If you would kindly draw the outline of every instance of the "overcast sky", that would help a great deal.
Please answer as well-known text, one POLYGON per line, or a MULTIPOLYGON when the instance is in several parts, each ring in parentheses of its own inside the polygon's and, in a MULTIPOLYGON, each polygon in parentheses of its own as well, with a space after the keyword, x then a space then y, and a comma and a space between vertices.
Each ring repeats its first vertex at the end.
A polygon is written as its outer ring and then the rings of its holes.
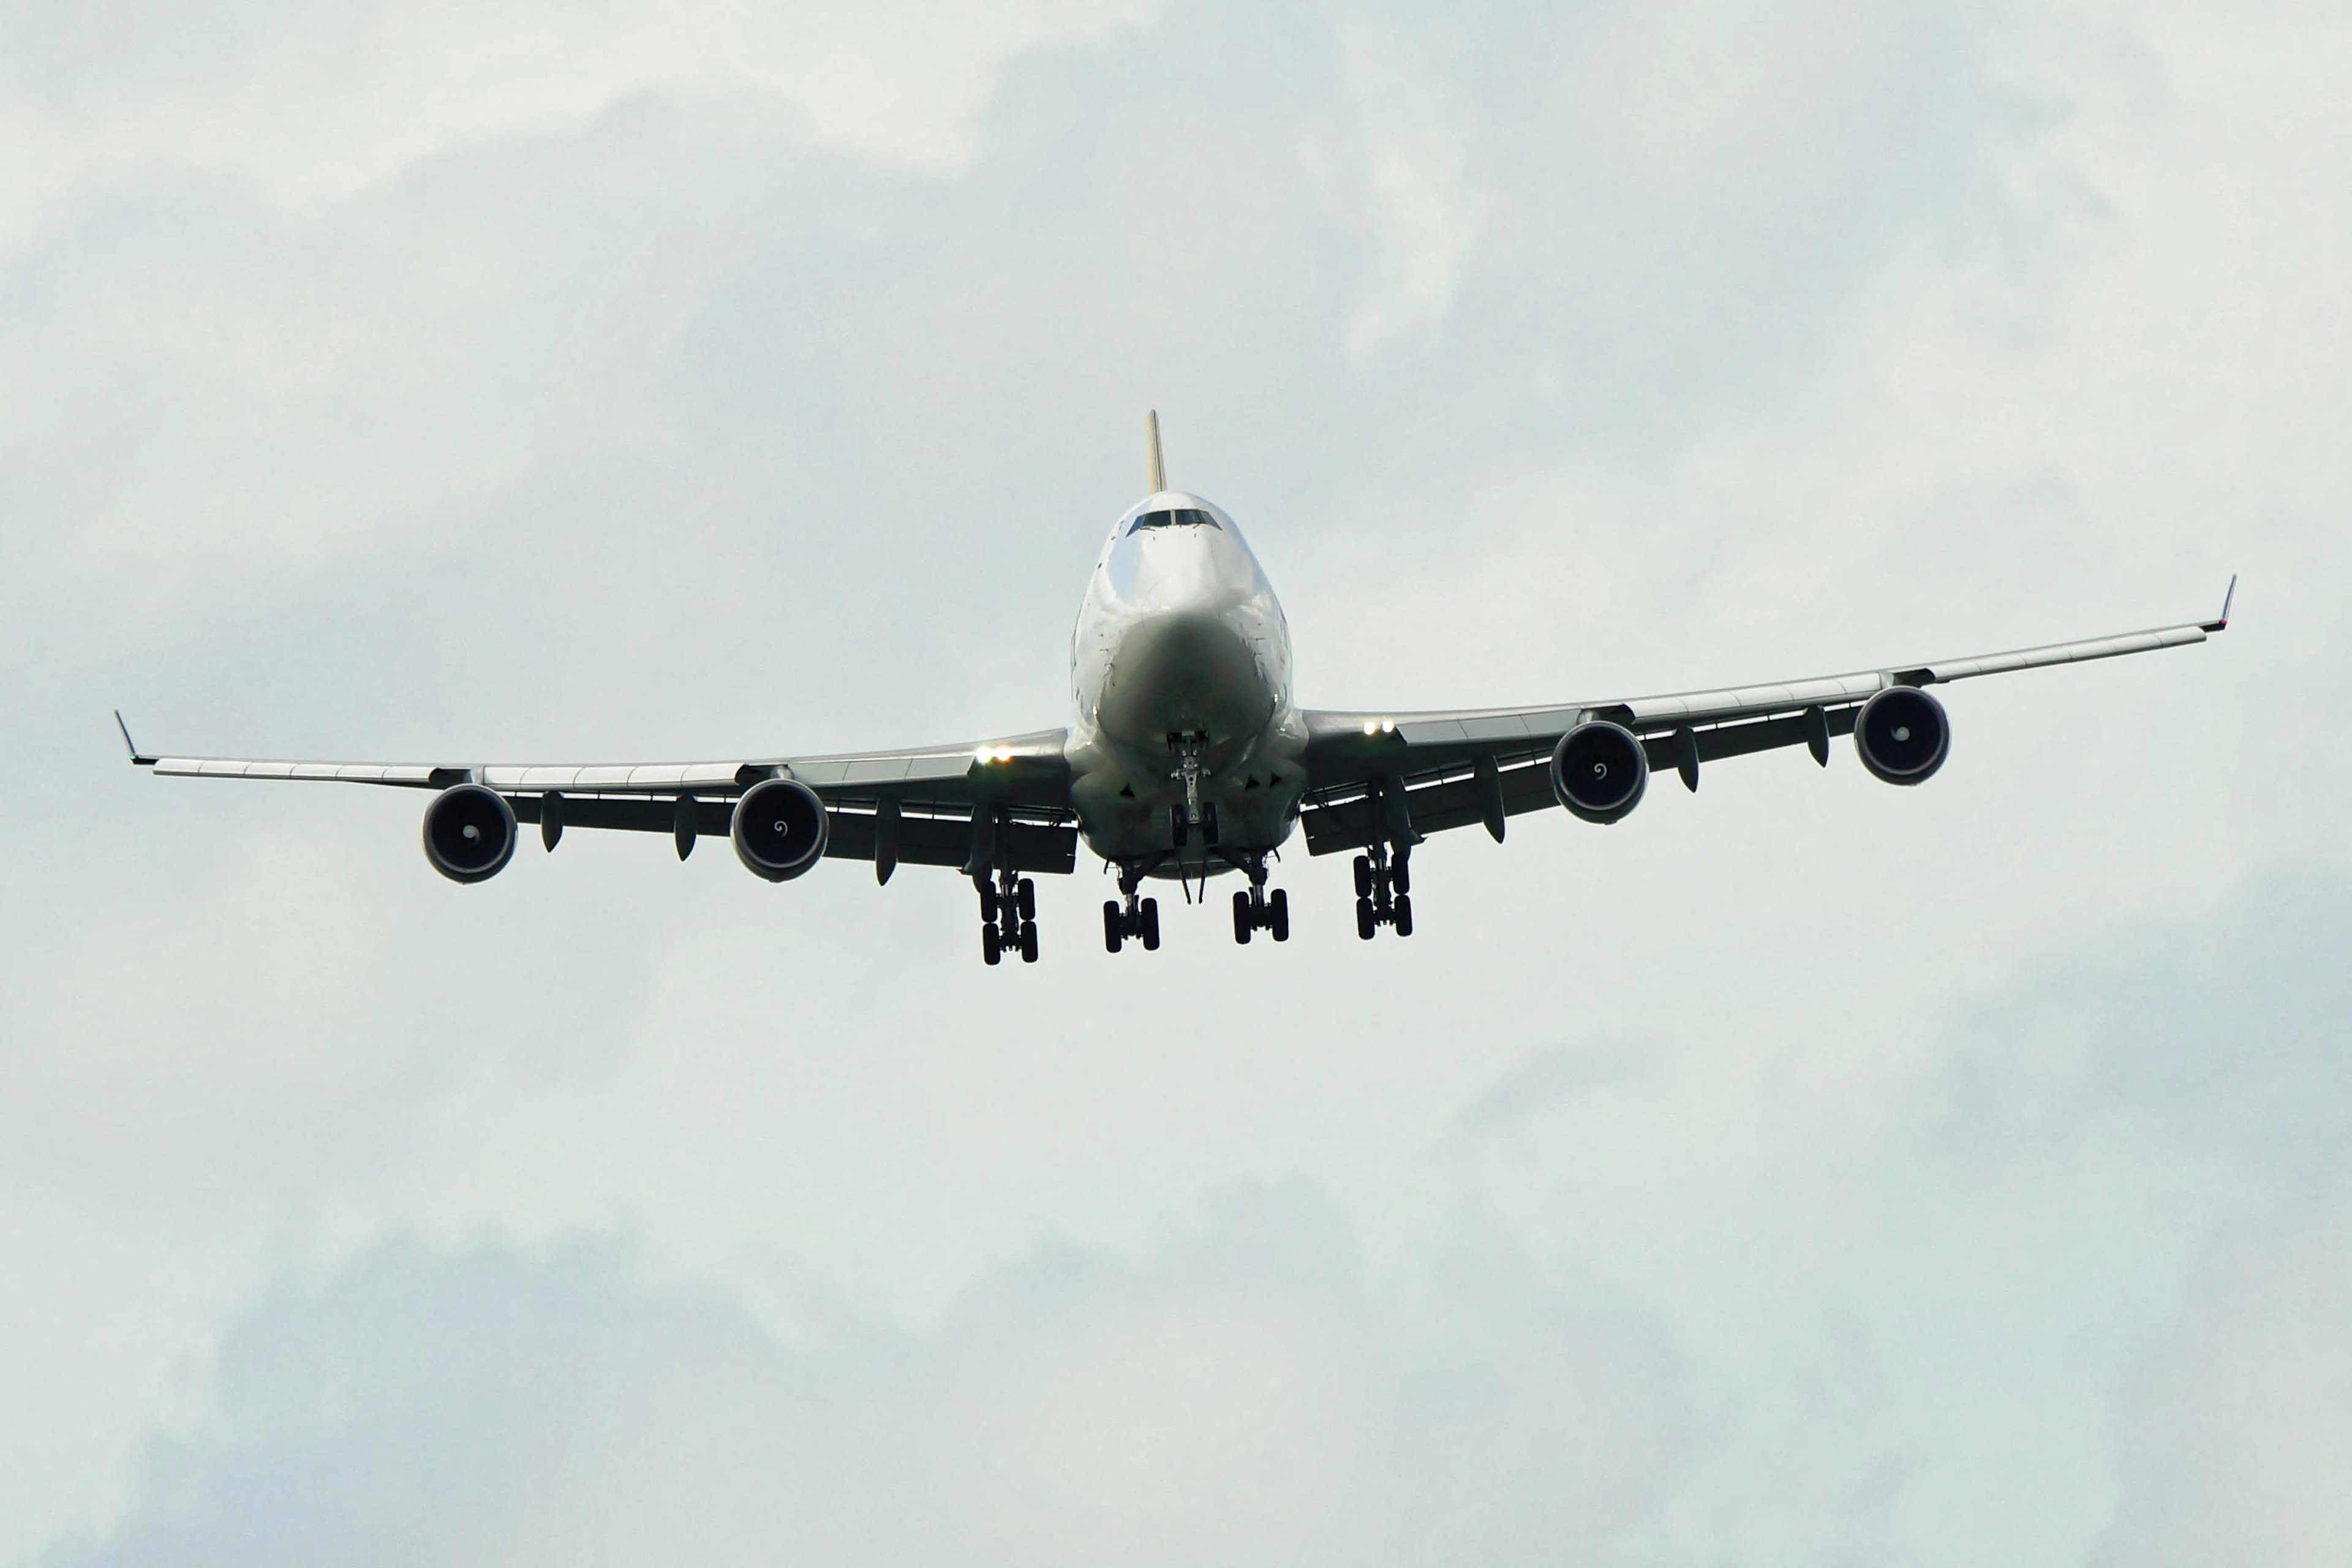
POLYGON ((2302 1565, 2352 1558, 2352 740, 2351 20, 2341 5, 1385 4, 373 5, 0 5, 0 1563, 1871 1564, 2302 1565), (1911 661, 2210 616, 2238 571, 2238 624, 2207 647, 1953 688, 1953 759, 1917 791, 1786 752, 1722 763, 1606 830, 1551 814, 1433 842, 1415 859, 1418 935, 1358 942, 1344 861, 1286 858, 1294 940, 1235 948, 1223 917, 1164 898, 1161 952, 1100 951, 1098 867, 1040 886, 1043 963, 983 969, 969 887, 929 868, 760 883, 713 844, 680 867, 662 837, 580 834, 474 889, 430 873, 410 795, 154 780, 122 764, 110 707, 153 750, 441 762, 708 758, 949 741, 1066 722, 1067 632, 1099 534, 1143 487, 1142 411, 1160 409, 1171 479, 1234 512, 1285 595, 1307 703, 1395 707, 1592 699, 1911 661))

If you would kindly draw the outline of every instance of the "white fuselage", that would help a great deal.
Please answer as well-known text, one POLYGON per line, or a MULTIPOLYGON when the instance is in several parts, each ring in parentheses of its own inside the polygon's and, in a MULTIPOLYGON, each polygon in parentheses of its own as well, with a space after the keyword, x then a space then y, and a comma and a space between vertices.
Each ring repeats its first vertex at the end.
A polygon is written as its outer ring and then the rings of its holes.
POLYGON ((1075 719, 1068 744, 1078 826, 1094 852, 1124 865, 1150 865, 1162 875, 1196 875, 1228 868, 1226 858, 1273 849, 1292 831, 1305 783, 1305 727, 1293 704, 1291 653, 1286 623, 1269 582, 1230 517, 1196 495, 1162 490, 1130 509, 1115 525, 1094 570, 1073 636, 1072 669, 1075 719), (1213 819, 1214 847, 1199 827, 1179 827, 1193 807, 1184 774, 1187 755, 1195 760, 1197 804, 1213 819))

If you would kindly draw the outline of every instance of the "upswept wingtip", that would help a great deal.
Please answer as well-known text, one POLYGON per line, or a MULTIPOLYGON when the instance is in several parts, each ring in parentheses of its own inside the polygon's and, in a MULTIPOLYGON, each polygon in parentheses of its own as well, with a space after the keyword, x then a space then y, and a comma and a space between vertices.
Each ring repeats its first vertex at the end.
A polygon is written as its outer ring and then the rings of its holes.
POLYGON ((2215 620, 2203 624, 2200 629, 2210 634, 2226 630, 2229 624, 2235 586, 2238 580, 2237 574, 2233 574, 2230 580, 2221 612, 2215 620))
POLYGON ((115 710, 113 714, 132 765, 138 766, 152 766, 157 759, 142 754, 137 748, 120 710, 115 710))

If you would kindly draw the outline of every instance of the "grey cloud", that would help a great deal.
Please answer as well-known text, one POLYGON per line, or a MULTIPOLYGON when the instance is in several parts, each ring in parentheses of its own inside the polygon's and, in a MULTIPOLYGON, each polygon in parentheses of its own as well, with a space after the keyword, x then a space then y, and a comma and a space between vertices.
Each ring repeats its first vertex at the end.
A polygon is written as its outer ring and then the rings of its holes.
POLYGON ((2270 1568, 2342 1560, 2352 1548, 2352 1504, 2342 1483, 2352 1456, 2352 1188, 2230 1226, 2198 1261, 2177 1317, 2119 1383, 2112 1429, 2122 1479, 2113 1519, 2088 1558, 2094 1568, 2168 1568, 2221 1562, 2270 1568))
POLYGON ((1403 1297, 1369 1283, 1346 1222, 1314 1188, 1297 1184, 1225 1192, 1200 1222, 1139 1258, 1064 1247, 982 1280, 936 1330, 914 1335, 842 1321, 788 1342, 706 1292, 639 1283, 625 1249, 584 1242, 534 1255, 488 1246, 452 1255, 405 1241, 374 1248, 317 1286, 282 1285, 247 1310, 219 1355, 216 1412, 201 1435, 155 1448, 127 1518, 102 1538, 52 1552, 47 1564, 371 1562, 760 1562, 814 1557, 837 1563, 1382 1563, 1622 1561, 1630 1531, 1671 1492, 1690 1447, 1690 1415, 1679 1357, 1654 1321, 1605 1299, 1563 1297, 1507 1261, 1450 1258, 1425 1292, 1403 1297))
POLYGON ((2061 1139, 2090 1115, 2149 1116, 2279 1192, 2323 1190, 2344 1177, 2352 1140, 2352 973, 2343 961, 2345 932, 2352 928, 2352 886, 2338 870, 2317 865, 2273 871, 2232 890, 2200 918, 2146 922, 2105 937, 1973 1009, 1948 1076, 1938 1086, 1956 1138, 2061 1139))
MULTIPOLYGON (((0 1224, 43 1250, 1 1311, 25 1374, 141 1424, 161 1398, 106 1347, 211 1342, 208 1312, 121 1289, 415 1226, 532 1235, 642 1215, 646 1256, 725 1278, 707 1291, 645 1286, 627 1254, 389 1247, 234 1326, 209 1433, 159 1451, 121 1526, 60 1561, 357 1554, 749 1555, 726 1521, 902 1557, 1093 1558, 1137 1519, 1221 1562, 1276 1542, 1294 1561, 1639 1555, 1649 1561, 2030 1561, 2090 1539, 2108 1474, 2082 1426, 2235 1182, 2319 1201, 2339 1177, 2341 889, 2309 878, 2168 934, 2095 935, 2116 902, 2264 852, 2331 855, 2327 697, 2344 688, 2325 529, 2341 478, 2318 456, 2289 474, 2135 402, 2183 386, 2262 423, 2286 399, 2229 309, 2255 297, 2330 366, 2324 125, 2292 128, 2204 168, 2237 207, 2195 223, 2277 259, 2274 294, 2162 226, 2199 124, 2062 126, 2095 63, 2021 95, 2007 8, 1475 6, 1451 14, 1205 4, 1044 44, 1013 60, 943 159, 853 156, 796 94, 549 56, 594 90, 509 118, 339 74, 341 11, 294 89, 178 43, 118 55, 80 9, 10 9, 0 59, 107 69, 37 84, 97 149, 0 256, 0 1224), (1965 755, 1922 801, 1762 760, 1599 838, 1527 818, 1509 845, 1431 852, 1432 919, 1412 945, 1359 951, 1338 915, 1279 954, 1171 942, 1162 982, 1252 1020, 1240 1043, 1077 951, 1092 886, 1067 890, 1039 974, 973 973, 961 889, 841 877, 769 898, 708 846, 682 870, 659 842, 587 842, 461 895, 422 869, 408 797, 151 784, 124 768, 104 711, 126 701, 149 744, 324 754, 732 754, 1026 728, 1060 713, 1063 637, 1096 531, 1138 485, 1139 410, 1160 406, 1177 475, 1234 504, 1290 593, 1320 700, 1394 700, 1437 679, 1542 697, 1556 681, 1784 674, 1985 616, 2006 636, 2103 629, 2032 619, 2256 537, 2194 510, 2293 495, 2267 556, 2315 604, 2295 663, 2251 613, 2222 647, 1967 697, 1965 755), (1306 1166, 1351 1199, 1252 1189, 1161 1247, 1076 1245, 988 1275, 933 1328, 896 1330, 881 1306, 1045 1231, 1100 1237, 1235 1173, 1306 1166), (2053 235, 2076 220, 2014 177, 2043 158, 2116 180, 2119 251, 2087 302, 2052 287, 2053 235), (1942 296, 2008 268, 2082 335, 2047 365, 2002 366, 1942 296), (852 1282, 865 1310, 789 1336, 730 1304, 802 1268, 852 1282), (2087 950, 1943 1029, 1946 998, 2082 922, 2087 950), (1577 1050, 1506 1067, 1517 1041, 1587 1037, 1656 1028, 1676 1072, 1577 1050), (1401 1248, 1395 1233, 1456 1195, 1498 1235, 1401 1248), (2246 713, 2245 768, 2157 721, 2246 713), (181 110, 254 99, 239 156, 181 110), (1609 595, 1604 557, 1667 584, 1609 595), (2137 361, 2123 345, 2173 334, 2185 358, 2137 361)), ((82 1437, 54 1488, 0 1476, 12 1543, 100 1510, 119 1448, 82 1437)), ((2131 1496, 2165 1485, 2196 1400, 2151 1374, 2131 1496)), ((491 6, 461 16, 446 83, 538 24, 491 6)), ((2291 400, 2313 430, 2340 412, 2340 374, 2314 367, 2291 400)), ((2164 40, 2189 63, 2256 61, 2233 16, 2223 50, 2164 40)), ((64 1441, 26 1419, 0 1457, 64 1441)), ((229 54, 253 35, 172 17, 229 54)), ((1331 867, 1286 868, 1307 910, 1331 867)))
POLYGON ((1487 1089, 1455 1112, 1455 1131, 1469 1137, 1506 1129, 1556 1103, 1597 1088, 1643 1080, 1660 1071, 1660 1058, 1673 1047, 1658 1036, 1587 1041, 1537 1051, 1511 1064, 1487 1089))

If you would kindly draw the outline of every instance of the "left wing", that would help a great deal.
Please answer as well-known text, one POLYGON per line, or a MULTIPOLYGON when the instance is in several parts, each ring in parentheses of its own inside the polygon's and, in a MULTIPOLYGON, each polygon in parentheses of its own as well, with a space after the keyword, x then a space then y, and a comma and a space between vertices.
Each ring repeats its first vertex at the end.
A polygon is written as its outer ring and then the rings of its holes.
POLYGON ((570 827, 672 833, 683 857, 698 837, 729 835, 737 797, 768 779, 792 779, 809 787, 824 804, 829 822, 825 856, 874 860, 884 878, 897 862, 967 867, 981 862, 1013 870, 1065 873, 1075 869, 1076 837, 1063 729, 918 750, 688 763, 577 764, 358 763, 142 754, 122 727, 132 762, 163 776, 352 783, 438 791, 462 784, 481 784, 504 798, 519 822, 539 824, 549 847, 570 827))
POLYGON ((1863 707, 1881 691, 2197 644, 2227 627, 2235 578, 2219 616, 2210 620, 2023 649, 1786 682, 1631 699, 1613 699, 1529 708, 1402 712, 1307 711, 1308 784, 1301 819, 1310 853, 1320 855, 1385 842, 1410 846, 1430 833, 1481 822, 1499 842, 1508 816, 1559 805, 1550 777, 1550 758, 1564 735, 1591 721, 1615 724, 1637 737, 1650 769, 1674 771, 1695 792, 1702 763, 1801 743, 1825 766, 1830 737, 1852 733, 1863 707))

